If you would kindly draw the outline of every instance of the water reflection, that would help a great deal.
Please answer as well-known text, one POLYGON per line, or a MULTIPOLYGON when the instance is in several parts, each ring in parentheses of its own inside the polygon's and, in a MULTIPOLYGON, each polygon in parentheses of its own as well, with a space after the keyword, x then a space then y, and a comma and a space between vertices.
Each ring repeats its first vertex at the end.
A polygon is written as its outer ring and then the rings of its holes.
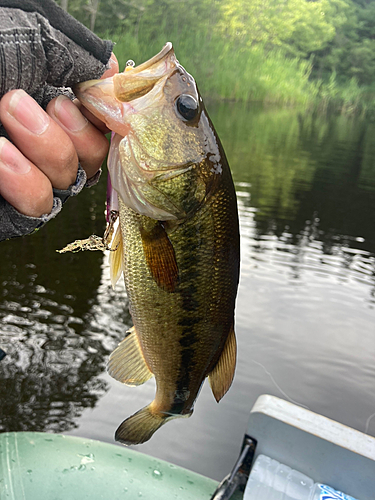
MULTIPOLYGON (((297 234, 290 233, 290 226, 286 225, 279 236, 276 224, 269 223, 265 234, 260 233, 256 218, 257 210, 253 207, 246 207, 246 201, 250 199, 250 194, 239 189, 245 187, 243 182, 237 190, 241 223, 241 234, 248 252, 249 262, 251 266, 255 263, 263 264, 268 268, 280 268, 287 272, 288 279, 299 281, 307 279, 306 272, 310 271, 319 276, 333 279, 341 283, 357 282, 366 285, 368 294, 365 300, 369 305, 374 304, 375 283, 375 257, 370 251, 352 248, 364 243, 364 237, 354 237, 330 234, 326 235, 320 227, 320 220, 317 216, 311 221, 307 220, 303 229, 297 234)), ((243 272, 247 268, 243 267, 243 272)))
POLYGON ((298 236, 308 222, 319 216, 320 222, 319 229, 329 245, 329 240, 340 236, 344 244, 354 240, 356 246, 375 253, 374 227, 375 223, 375 168, 374 125, 355 118, 333 117, 325 118, 313 115, 304 116, 289 109, 259 108, 244 110, 237 106, 220 105, 213 109, 212 115, 220 136, 223 140, 235 180, 244 183, 244 189, 251 195, 246 203, 257 209, 256 216, 257 227, 260 234, 267 233, 272 225, 276 234, 281 235, 286 224, 293 235, 298 236), (358 237, 365 239, 365 245, 360 241, 358 237))
MULTIPOLYGON (((63 432, 77 425, 77 421, 84 408, 93 408, 107 389, 107 384, 98 377, 104 370, 107 355, 114 346, 110 339, 117 334, 116 320, 103 322, 106 311, 97 300, 97 292, 104 287, 109 287, 109 283, 101 283, 101 270, 102 256, 98 254, 76 255, 67 255, 64 259, 54 251, 65 243, 66 236, 77 237, 76 233, 82 231, 101 231, 103 224, 101 213, 99 225, 95 213, 96 202, 92 200, 93 194, 88 192, 83 195, 86 199, 79 217, 74 213, 74 207, 67 206, 67 217, 52 222, 47 231, 41 231, 33 237, 6 242, 1 246, 0 311, 1 324, 0 333, 0 345, 7 354, 0 367, 1 382, 0 387, 0 430, 9 431, 29 430, 63 432)), ((126 302, 122 301, 120 309, 129 318, 126 302)), ((111 290, 106 295, 111 298, 111 290)))
MULTIPOLYGON (((240 347, 237 373, 232 389, 219 405, 214 402, 208 386, 204 386, 191 419, 172 422, 140 450, 218 479, 228 473, 236 458, 250 409, 259 394, 266 392, 291 399, 342 422, 375 435, 375 419, 370 418, 375 411, 375 344, 373 339, 375 282, 375 164, 374 125, 360 120, 337 117, 301 116, 295 110, 210 104, 209 110, 225 148, 234 174, 239 203, 242 253, 241 280, 236 314, 237 334, 240 347)), ((0 244, 0 345, 8 354, 0 363, 0 430, 41 430, 62 431, 112 442, 114 430, 124 418, 150 401, 155 390, 152 380, 138 389, 124 387, 104 374, 107 357, 131 323, 123 284, 113 292, 109 281, 108 264, 100 253, 69 254, 59 255, 54 251, 75 239, 103 233, 104 183, 67 203, 62 215, 33 237, 0 244)))

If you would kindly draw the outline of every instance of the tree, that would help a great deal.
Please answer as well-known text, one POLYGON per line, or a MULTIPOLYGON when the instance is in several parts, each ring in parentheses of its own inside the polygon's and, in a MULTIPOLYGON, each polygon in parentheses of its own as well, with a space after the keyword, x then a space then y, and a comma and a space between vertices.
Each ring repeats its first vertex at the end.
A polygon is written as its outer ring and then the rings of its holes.
POLYGON ((364 0, 358 0, 349 2, 346 11, 346 21, 337 28, 335 36, 322 51, 318 51, 315 55, 314 74, 319 77, 328 77, 332 72, 336 72, 338 80, 342 83, 354 77, 362 85, 369 85, 373 83, 375 78, 375 2, 364 0))
POLYGON ((122 29, 132 27, 136 22, 140 11, 142 11, 142 0, 137 1, 133 0, 128 1, 124 0, 107 0, 103 1, 97 0, 69 0, 69 7, 68 0, 59 0, 58 2, 62 8, 67 7, 70 14, 92 30, 98 33, 121 31, 122 29))
MULTIPOLYGON (((241 41, 249 45, 256 43, 262 43, 270 47, 278 46, 282 47, 292 54, 305 56, 309 53, 322 48, 335 37, 335 23, 332 16, 333 12, 332 3, 328 0, 318 0, 314 1, 302 0, 224 0, 221 6, 222 19, 220 23, 220 27, 223 33, 234 41, 241 41)), ((345 5, 345 1, 335 0, 335 3, 345 5)))

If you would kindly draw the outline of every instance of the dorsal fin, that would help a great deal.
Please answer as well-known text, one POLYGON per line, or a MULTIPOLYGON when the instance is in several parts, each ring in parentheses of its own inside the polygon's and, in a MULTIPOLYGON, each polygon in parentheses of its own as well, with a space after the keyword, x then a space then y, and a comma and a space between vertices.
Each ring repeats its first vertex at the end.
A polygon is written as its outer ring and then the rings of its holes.
POLYGON ((123 270, 123 246, 121 228, 119 223, 116 232, 112 242, 110 256, 109 255, 110 271, 110 277, 112 286, 114 289, 117 282, 120 277, 123 270))
POLYGON ((208 376, 210 385, 216 401, 219 402, 231 386, 234 376, 236 364, 236 339, 233 324, 218 362, 208 376))
POLYGON ((110 356, 107 368, 109 374, 118 381, 130 386, 137 386, 142 384, 151 378, 153 375, 146 363, 138 337, 135 329, 133 326, 127 333, 125 338, 112 353, 110 356))
POLYGON ((164 227, 161 222, 155 220, 155 224, 148 230, 141 228, 141 234, 144 252, 148 267, 155 281, 159 287, 168 292, 174 292, 177 286, 179 280, 178 269, 174 249, 164 227))

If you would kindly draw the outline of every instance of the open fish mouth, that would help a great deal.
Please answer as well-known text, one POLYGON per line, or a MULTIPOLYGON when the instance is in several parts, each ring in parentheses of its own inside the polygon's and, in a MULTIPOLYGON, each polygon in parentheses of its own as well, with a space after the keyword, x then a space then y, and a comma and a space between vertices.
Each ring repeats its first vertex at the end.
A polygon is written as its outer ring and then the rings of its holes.
POLYGON ((91 94, 94 99, 99 90, 103 95, 113 93, 117 100, 124 103, 129 103, 151 91, 158 81, 164 78, 174 70, 178 64, 171 42, 167 42, 160 52, 147 61, 131 69, 131 71, 125 71, 108 78, 100 80, 91 80, 77 84, 73 89, 79 100, 97 116, 103 118, 99 109, 99 115, 90 106, 96 102, 92 99, 87 100, 91 94))
POLYGON ((115 94, 117 99, 123 102, 130 102, 148 93, 155 85, 158 81, 175 68, 178 63, 175 56, 172 45, 169 41, 159 53, 147 61, 138 66, 134 67, 131 71, 125 71, 125 78, 123 73, 114 75, 113 80, 115 94))
MULTIPOLYGON (((95 116, 105 123, 110 130, 124 137, 129 131, 126 117, 149 106, 148 98, 139 99, 150 93, 154 89, 156 94, 158 88, 163 86, 166 79, 175 71, 179 64, 176 58, 172 44, 168 41, 160 52, 147 61, 136 67, 126 68, 124 72, 116 74, 108 78, 97 80, 91 80, 77 84, 73 87, 73 91, 84 106, 95 116)), ((154 99, 151 94, 150 100, 154 99)))

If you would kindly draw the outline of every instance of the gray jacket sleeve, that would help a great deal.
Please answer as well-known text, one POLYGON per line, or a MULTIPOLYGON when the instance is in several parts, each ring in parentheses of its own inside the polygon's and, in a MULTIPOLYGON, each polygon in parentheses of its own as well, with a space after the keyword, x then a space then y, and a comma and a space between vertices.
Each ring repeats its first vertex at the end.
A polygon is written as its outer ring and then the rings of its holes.
MULTIPOLYGON (((28 93, 45 109, 51 99, 62 93, 72 97, 71 86, 78 82, 100 77, 104 73, 112 51, 112 42, 103 41, 57 6, 53 0, 0 0, 0 98, 7 92, 13 89, 22 88, 28 93)), ((54 190, 54 202, 52 212, 39 218, 28 217, 19 213, 0 196, 0 241, 17 236, 31 233, 57 214, 68 197, 78 193, 86 183, 85 172, 80 168, 74 185, 65 191, 54 190)), ((7 135, 0 122, 0 135, 7 135)))

